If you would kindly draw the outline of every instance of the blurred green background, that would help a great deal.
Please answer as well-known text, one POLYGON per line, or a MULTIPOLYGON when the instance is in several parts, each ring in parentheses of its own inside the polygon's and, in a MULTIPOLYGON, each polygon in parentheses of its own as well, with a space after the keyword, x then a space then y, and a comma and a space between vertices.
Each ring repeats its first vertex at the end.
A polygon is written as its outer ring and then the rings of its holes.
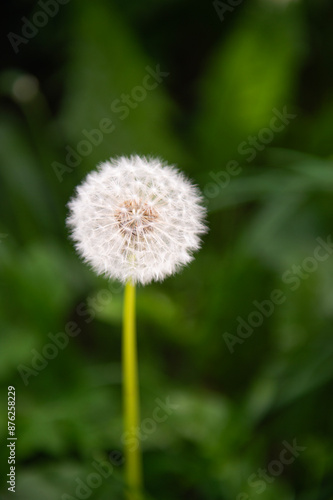
POLYGON ((141 442, 143 450, 147 499, 236 500, 328 500, 333 498, 333 359, 333 258, 331 254, 333 169, 332 156, 333 130, 332 0, 156 1, 19 1, 7 4, 2 53, 0 138, 1 206, 0 245, 1 313, 0 364, 1 390, 1 499, 45 500, 88 498, 102 500, 123 499, 123 467, 116 450, 122 451, 121 394, 121 326, 122 286, 96 277, 76 256, 65 229, 66 205, 76 186, 97 163, 117 154, 155 154, 178 166, 199 185, 205 195, 210 229, 194 262, 179 275, 138 290, 138 326, 142 409, 141 442), (16 494, 7 491, 7 386, 16 386, 16 494), (159 402, 172 404, 163 423, 153 419, 159 402), (80 333, 72 337, 65 333, 73 324, 80 333), (274 290, 280 290, 280 302, 273 305, 274 290), (103 461, 106 478, 95 468, 103 461))

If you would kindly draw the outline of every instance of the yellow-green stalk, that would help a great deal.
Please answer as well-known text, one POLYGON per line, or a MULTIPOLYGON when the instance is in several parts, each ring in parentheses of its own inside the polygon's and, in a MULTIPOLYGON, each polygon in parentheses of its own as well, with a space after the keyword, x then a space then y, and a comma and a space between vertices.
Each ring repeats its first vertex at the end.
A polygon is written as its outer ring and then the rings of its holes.
MULTIPOLYGON (((124 415, 124 431, 127 436, 138 430, 140 418, 139 403, 139 395, 138 372, 136 331, 135 316, 135 285, 128 281, 125 287, 123 318, 123 344, 122 348, 123 364, 123 393, 124 415)), ((128 490, 128 500, 138 500, 141 498, 142 482, 142 461, 139 441, 137 439, 137 445, 134 449, 132 445, 125 444, 124 452, 125 460, 125 473, 128 490)))

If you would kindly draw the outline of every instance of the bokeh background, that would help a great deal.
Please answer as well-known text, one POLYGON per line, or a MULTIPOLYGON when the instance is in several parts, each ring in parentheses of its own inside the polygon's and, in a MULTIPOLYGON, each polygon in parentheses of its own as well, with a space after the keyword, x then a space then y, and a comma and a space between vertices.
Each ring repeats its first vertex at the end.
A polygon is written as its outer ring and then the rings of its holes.
POLYGON ((95 276, 77 257, 69 240, 65 224, 67 202, 79 182, 97 163, 117 154, 156 154, 177 165, 202 188, 207 206, 210 230, 194 262, 179 275, 138 290, 138 323, 142 412, 140 439, 143 450, 147 499, 236 500, 328 500, 333 498, 333 362, 333 261, 330 236, 333 231, 333 166, 332 162, 333 122, 333 5, 331 0, 157 1, 15 1, 7 4, 2 33, 0 191, 1 220, 0 231, 1 326, 0 349, 1 407, 1 499, 45 500, 88 498, 103 500, 123 498, 121 398, 121 326, 122 286, 95 276), (7 492, 7 386, 15 386, 17 406, 16 493, 7 492), (170 405, 164 422, 154 421, 154 411, 161 402, 170 405), (103 463, 110 476, 104 479, 93 464, 103 463), (280 290, 280 304, 270 304, 273 290, 280 290), (65 333, 74 324, 80 333, 72 337, 65 333))

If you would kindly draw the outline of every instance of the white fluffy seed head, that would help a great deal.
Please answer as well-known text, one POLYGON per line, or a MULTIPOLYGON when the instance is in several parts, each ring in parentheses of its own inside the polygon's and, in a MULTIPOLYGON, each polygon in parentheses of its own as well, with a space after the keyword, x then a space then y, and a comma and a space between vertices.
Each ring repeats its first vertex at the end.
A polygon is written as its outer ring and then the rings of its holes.
POLYGON ((192 253, 200 247, 200 234, 207 232, 203 221, 206 213, 199 190, 175 168, 164 164, 159 159, 135 156, 112 159, 101 164, 96 171, 91 172, 77 189, 75 195, 68 204, 70 211, 67 223, 71 230, 71 237, 75 242, 77 251, 92 267, 97 273, 126 282, 130 280, 144 284, 154 281, 162 280, 177 271, 192 260, 192 253))

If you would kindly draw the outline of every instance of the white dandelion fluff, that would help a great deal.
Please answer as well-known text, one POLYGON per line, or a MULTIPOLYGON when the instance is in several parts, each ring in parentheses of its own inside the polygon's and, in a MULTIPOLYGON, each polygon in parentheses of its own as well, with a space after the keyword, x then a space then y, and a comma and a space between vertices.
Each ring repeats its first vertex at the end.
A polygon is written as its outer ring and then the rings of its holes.
POLYGON ((200 235, 207 230, 203 221, 206 213, 199 190, 180 172, 175 167, 166 165, 158 159, 135 156, 112 159, 99 165, 98 169, 89 174, 81 185, 77 187, 76 193, 69 203, 70 212, 67 223, 71 229, 71 237, 75 242, 77 250, 84 260, 89 263, 96 272, 121 281, 146 284, 154 280, 161 280, 177 271, 193 259, 192 253, 200 247, 200 235))

